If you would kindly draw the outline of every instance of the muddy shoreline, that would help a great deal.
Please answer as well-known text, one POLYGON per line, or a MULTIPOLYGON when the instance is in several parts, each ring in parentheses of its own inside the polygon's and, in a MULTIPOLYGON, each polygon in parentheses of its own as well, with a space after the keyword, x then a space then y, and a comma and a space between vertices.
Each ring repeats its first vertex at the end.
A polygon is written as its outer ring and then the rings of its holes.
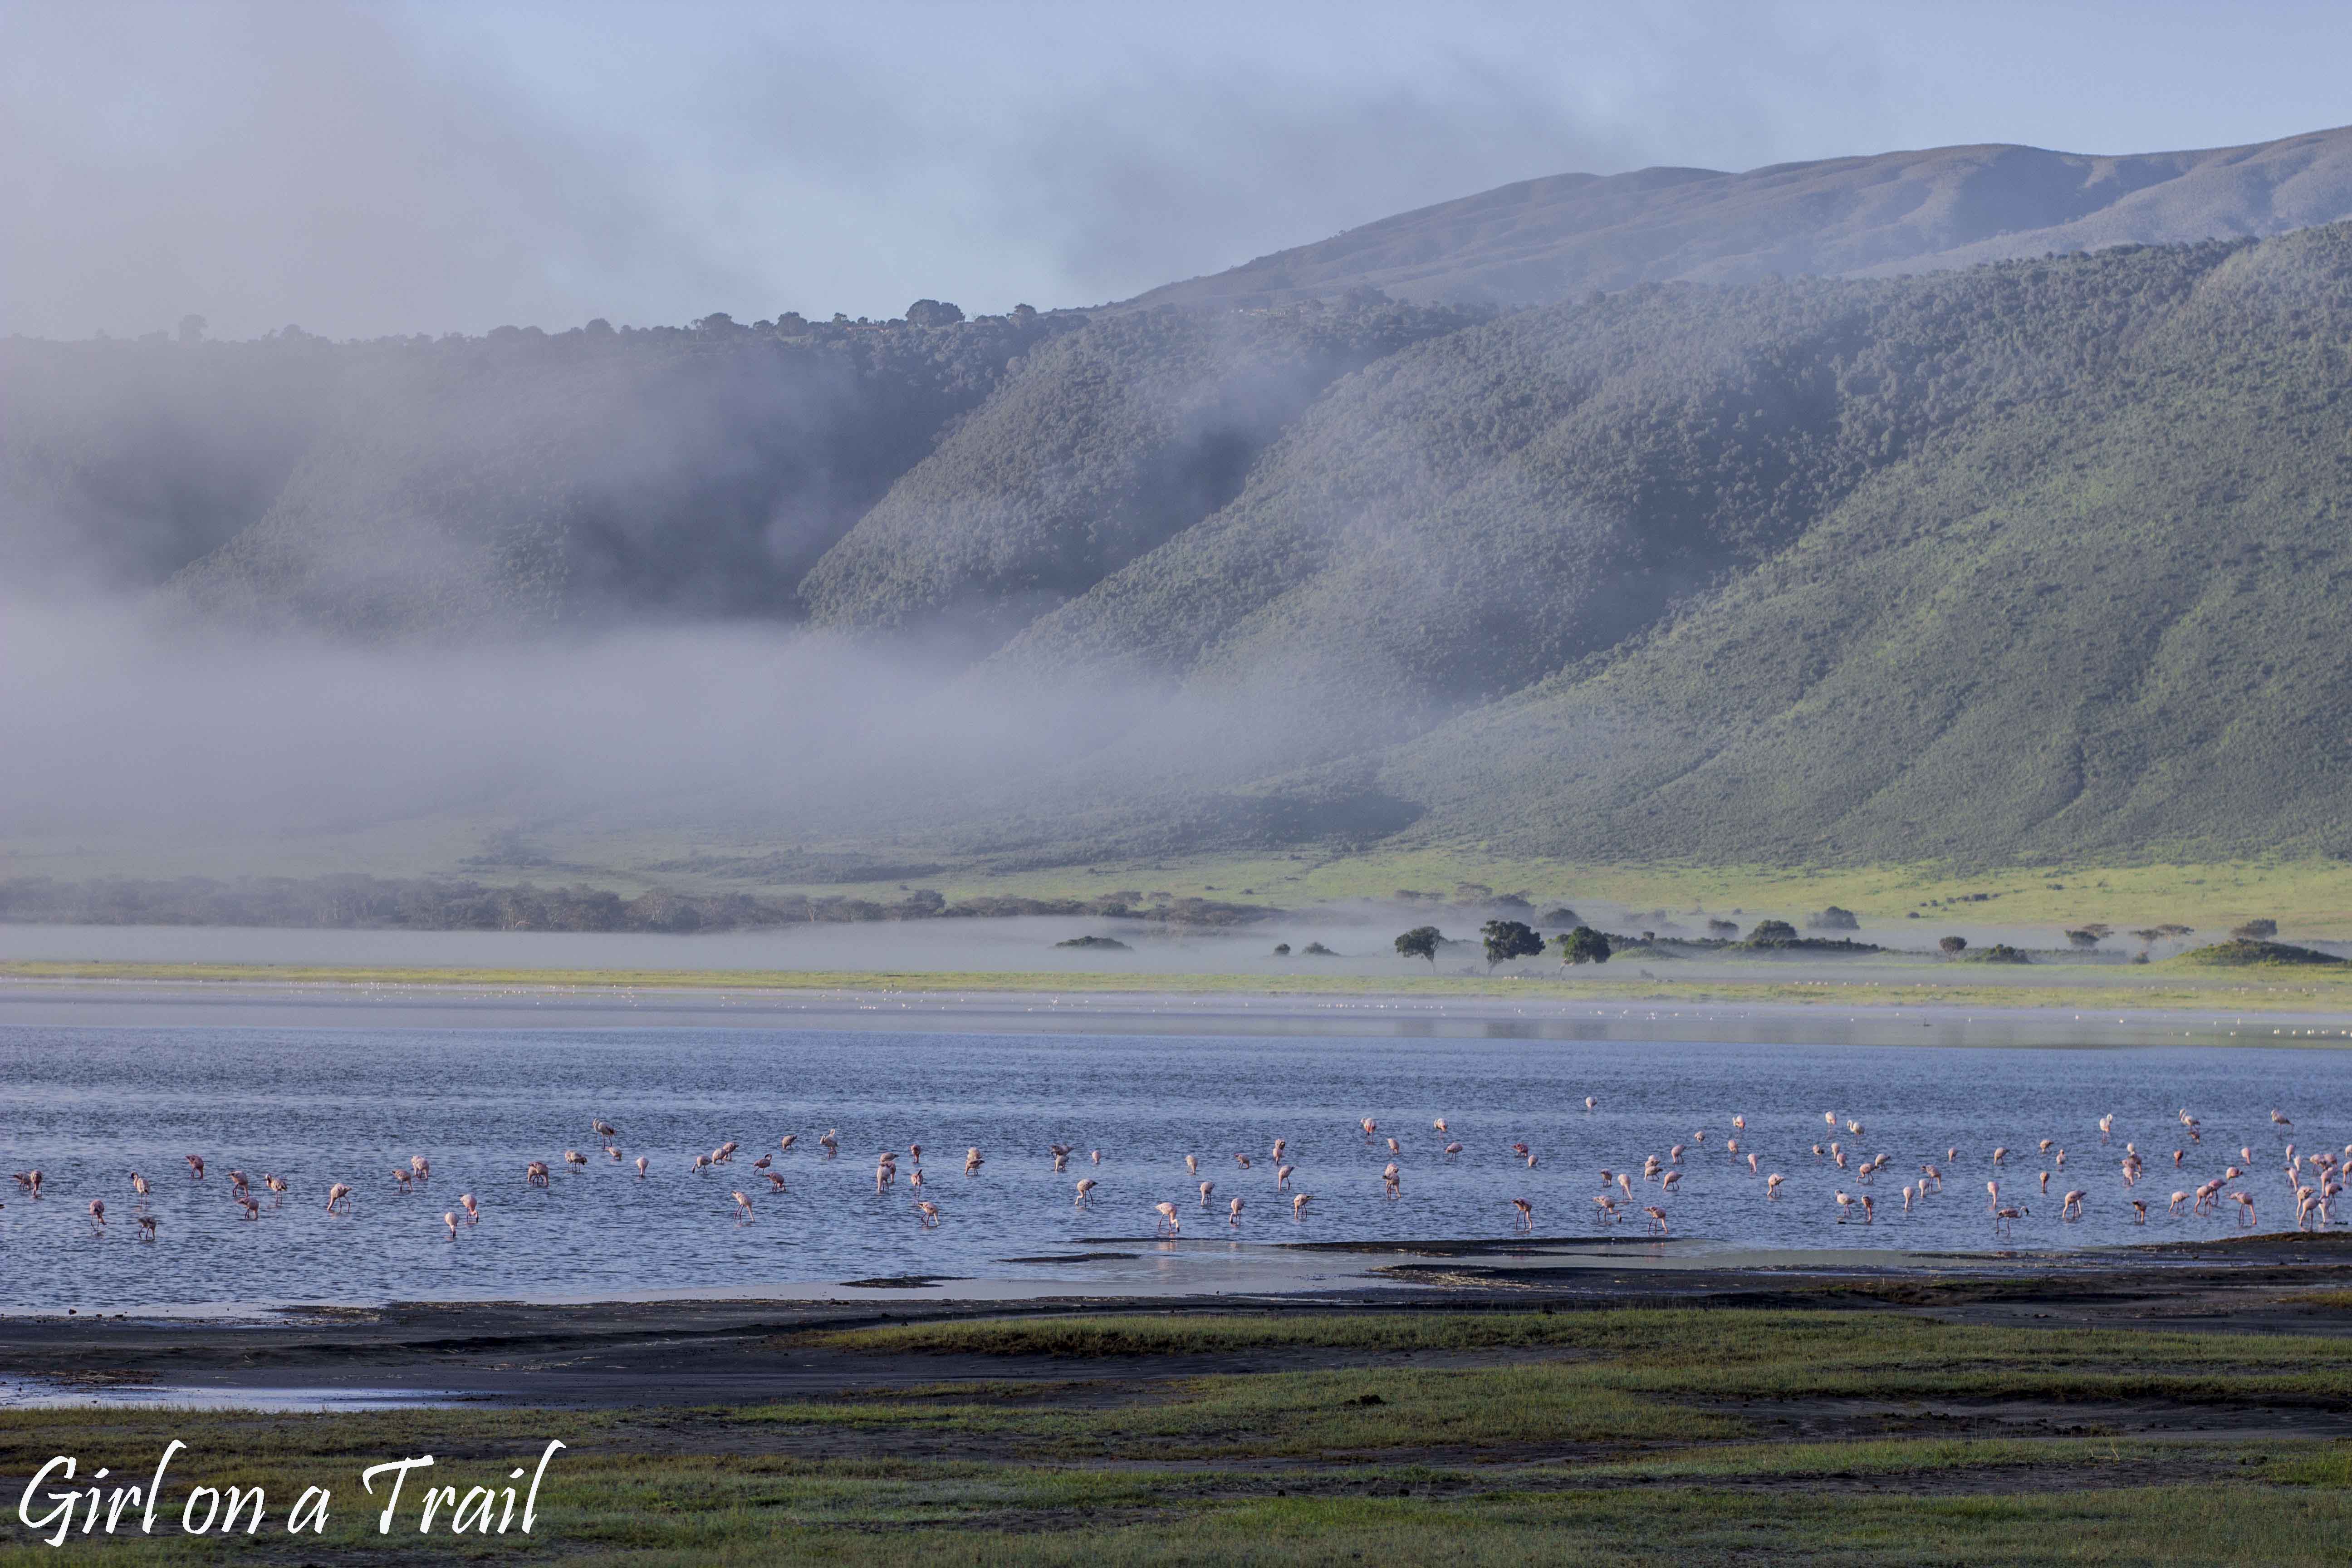
MULTIPOLYGON (((1949 1323, 2352 1337, 2352 1307, 2312 1295, 2352 1291, 2352 1236, 2288 1236, 2179 1248, 1853 1269, 1615 1266, 1555 1268, 1477 1255, 1389 1262, 1380 1285, 1235 1298, 1039 1295, 1024 1300, 860 1300, 395 1303, 374 1308, 284 1308, 260 1317, 215 1320, 49 1313, 0 1319, 0 1387, 84 1391, 93 1401, 173 1389, 203 1395, 373 1393, 430 1400, 520 1406, 624 1407, 758 1403, 978 1380, 1121 1387, 1137 1381, 1378 1363, 1362 1352, 1286 1348, 1230 1354, 1086 1358, 946 1354, 879 1355, 811 1343, 814 1332, 885 1323, 1071 1312, 1584 1310, 1617 1307, 1785 1308, 1922 1314, 1949 1323)), ((1505 1365, 1520 1352, 1416 1352, 1398 1365, 1505 1365)), ((2328 1434, 2352 1433, 2352 1421, 2329 1417, 2328 1434)))

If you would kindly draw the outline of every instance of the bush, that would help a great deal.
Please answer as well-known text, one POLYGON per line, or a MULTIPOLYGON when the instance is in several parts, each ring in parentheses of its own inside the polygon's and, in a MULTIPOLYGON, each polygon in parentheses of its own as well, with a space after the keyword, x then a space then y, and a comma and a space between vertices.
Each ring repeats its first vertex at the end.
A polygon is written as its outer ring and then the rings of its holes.
POLYGON ((1967 950, 1969 944, 1966 938, 1956 934, 1944 936, 1939 940, 1938 946, 1943 952, 1948 955, 1956 955, 1967 950))
POLYGON ((1738 937, 1738 929, 1735 921, 1711 918, 1705 923, 1709 938, 1722 940, 1734 940, 1738 937))
POLYGON ((1858 918, 1853 911, 1832 904, 1807 920, 1807 928, 1813 930, 1851 931, 1860 930, 1858 918))
POLYGON ((2241 942, 2265 942, 2275 937, 2278 931, 2277 923, 2273 919, 2255 918, 2231 929, 2231 935, 2241 942))
POLYGON ((1771 945, 1790 942, 1797 940, 1799 934, 1793 926, 1784 921, 1766 920, 1759 922, 1749 931, 1748 941, 1752 945, 1771 945))

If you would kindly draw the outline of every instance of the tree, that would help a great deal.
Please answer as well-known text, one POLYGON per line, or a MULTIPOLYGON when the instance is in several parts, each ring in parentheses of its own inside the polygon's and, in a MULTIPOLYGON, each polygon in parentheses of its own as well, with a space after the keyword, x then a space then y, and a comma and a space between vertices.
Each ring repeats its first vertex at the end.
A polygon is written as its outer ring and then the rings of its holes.
POLYGON ((946 327, 961 321, 966 318, 961 308, 950 302, 926 299, 917 300, 907 309, 906 319, 913 325, 928 327, 946 327))
POLYGON ((191 313, 181 318, 178 323, 178 334, 180 342, 191 343, 202 342, 208 324, 205 316, 191 313))
POLYGON ((1540 954, 1545 945, 1543 938, 1527 924, 1517 921, 1496 920, 1486 922, 1482 930, 1486 955, 1491 971, 1502 962, 1540 954))
POLYGON ((1611 958, 1612 949, 1607 936, 1588 926, 1580 925, 1558 940, 1563 963, 1571 964, 1605 963, 1611 958))
POLYGON ((1810 929, 1854 931, 1859 929, 1859 919, 1853 911, 1835 905, 1832 905, 1809 919, 1808 925, 1810 929))
POLYGON ((1395 951, 1402 957, 1426 959, 1434 969, 1439 948, 1444 940, 1439 929, 1433 926, 1423 926, 1409 931, 1398 936, 1394 942, 1395 951))
POLYGON ((1748 941, 1750 945, 1768 945, 1792 942, 1798 940, 1798 933, 1793 926, 1785 921, 1777 920, 1765 920, 1758 922, 1749 931, 1748 941))
POLYGON ((2276 937, 2278 927, 2274 919, 2255 918, 2231 929, 2231 935, 2239 941, 2266 941, 2276 937))
POLYGON ((1717 918, 1709 918, 1706 922, 1706 929, 1710 939, 1733 940, 1738 935, 1736 922, 1717 918))
POLYGON ((1956 955, 1965 951, 1969 945, 1966 938, 1958 935, 1946 935, 1939 940, 1938 946, 1943 952, 1948 955, 1956 955))
POLYGON ((2086 950, 2095 948, 2106 935, 2111 934, 2111 928, 2102 924, 2095 923, 2084 928, 2069 930, 2065 933, 2068 942, 2074 947, 2086 950))

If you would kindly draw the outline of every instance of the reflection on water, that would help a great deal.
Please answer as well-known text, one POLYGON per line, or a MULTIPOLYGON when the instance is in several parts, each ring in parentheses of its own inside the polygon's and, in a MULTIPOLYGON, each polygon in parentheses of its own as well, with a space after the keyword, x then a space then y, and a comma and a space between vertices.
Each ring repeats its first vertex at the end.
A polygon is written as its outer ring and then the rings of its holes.
POLYGON ((1762 1249, 1980 1250, 1998 1245, 1983 1184, 2026 1205, 2017 1246, 2070 1247, 2229 1234, 2239 1215, 2170 1216, 2167 1198, 2241 1163, 2262 1229, 2293 1223, 2284 1151, 2345 1147, 2352 1059, 2335 1052, 2243 1048, 1881 1048, 1832 1045, 1365 1037, 1221 1038, 807 1030, 344 1030, 0 1029, 0 1167, 45 1172, 42 1199, 0 1189, 0 1306, 117 1311, 167 1303, 605 1295, 914 1277, 1087 1281, 1138 1264, 1074 1258, 1150 1237, 1158 1202, 1173 1203, 1184 1237, 1267 1242, 1508 1237, 1527 1198, 1538 1234, 1601 1234, 1600 1170, 1632 1175, 1619 1233, 1638 1236, 1655 1205, 1675 1235, 1762 1249), (1948 1166, 1946 1189, 1904 1214, 1902 1190, 1927 1163, 1948 1166), (1269 1152, 1277 1137, 1310 1204, 1295 1221, 1269 1152), (249 1221, 228 1192, 231 1167, 251 1177, 262 1210, 249 1221), (441 1217, 470 1191, 482 1214, 452 1242, 441 1217), (391 1174, 416 1153, 430 1160, 431 1183, 404 1193, 391 1174), (2127 1193, 2116 1167, 2128 1142, 2149 1162, 2142 1184, 2127 1193), (1840 1223, 1839 1191, 1874 1201, 1875 1224, 1840 1223), (1889 1156, 1871 1180, 1830 1163, 1832 1140, 1849 1157, 1889 1156), (691 1160, 730 1139, 742 1144, 732 1163, 698 1175, 691 1160), (877 1192, 876 1153, 897 1150, 900 1179, 877 1192), (1672 1190, 1641 1174, 1651 1154, 1682 1173, 1672 1190), (324 1212, 330 1184, 356 1189, 349 1216, 324 1212), (613 1122, 625 1162, 607 1158, 590 1122, 613 1122), (790 1190, 776 1195, 749 1162, 766 1153, 790 1190), (291 1184, 282 1209, 259 1186, 266 1171, 291 1184), (2059 1219, 2063 1194, 2088 1193, 2081 1220, 2059 1219), (550 1186, 525 1184, 530 1160, 552 1166, 550 1186), (1072 1201, 1080 1176, 1097 1181, 1090 1210, 1072 1201), (1076 1149, 1066 1173, 1050 1169, 1055 1142, 1076 1149), (840 1158, 826 1161, 817 1138, 837 1129, 840 1158), (1402 1192, 1385 1196, 1381 1172, 1394 1159, 1402 1192), (2182 1108, 2201 1121, 2202 1144, 2185 1137, 2182 1108), (938 1205, 937 1226, 919 1223, 917 1198, 938 1205), (926 1184, 910 1191, 917 1142, 926 1184), (1768 1202, 1763 1173, 1788 1178, 1768 1202))

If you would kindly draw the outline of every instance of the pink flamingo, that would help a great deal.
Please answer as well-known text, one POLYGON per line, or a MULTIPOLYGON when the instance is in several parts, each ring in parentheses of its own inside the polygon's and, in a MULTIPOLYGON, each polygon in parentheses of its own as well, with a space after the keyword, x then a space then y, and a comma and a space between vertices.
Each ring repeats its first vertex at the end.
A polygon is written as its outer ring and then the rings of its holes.
POLYGON ((460 1195, 458 1202, 467 1217, 468 1226, 478 1224, 478 1202, 475 1194, 468 1193, 460 1195))
POLYGON ((551 1186, 550 1168, 545 1162, 534 1160, 526 1165, 526 1182, 528 1185, 544 1188, 551 1186))
POLYGON ((1162 1234, 1181 1231, 1181 1223, 1174 1205, 1170 1202, 1160 1202, 1153 1206, 1160 1218, 1157 1233, 1162 1234))
POLYGON ((1668 1234, 1669 1229, 1665 1213, 1661 1207, 1651 1205, 1644 1208, 1643 1212, 1650 1218, 1652 1233, 1660 1235, 1668 1234))
POLYGON ((2063 1197, 2060 1216, 2062 1220, 2081 1218, 2083 1214, 2084 1201, 2088 1195, 2084 1190, 2067 1191, 2063 1197))
POLYGON ((1766 1180, 1768 1199, 1777 1199, 1780 1189, 1785 1180, 1785 1176, 1778 1172, 1769 1175, 1766 1180))
POLYGON ((449 1239, 454 1243, 457 1238, 458 1228, 458 1221, 455 1211, 445 1211, 442 1217, 447 1231, 449 1239))
POLYGON ((326 1213, 349 1215, 353 1190, 350 1184, 337 1182, 331 1186, 326 1205, 326 1213))
POLYGON ((102 1233, 106 1221, 104 1200, 98 1198, 93 1198, 89 1202, 88 1212, 94 1234, 102 1233))
POLYGON ((428 1160, 420 1153, 410 1157, 409 1163, 416 1181, 422 1184, 429 1184, 431 1176, 431 1167, 428 1160))
POLYGON ((1295 1220, 1302 1219, 1307 1205, 1314 1200, 1312 1194, 1297 1194, 1292 1197, 1292 1205, 1295 1220))
POLYGON ((646 1157, 640 1155, 635 1159, 635 1166, 638 1179, 642 1180, 646 1178, 648 1167, 648 1161, 646 1157))
POLYGON ((1276 1172, 1278 1191, 1288 1190, 1291 1176, 1295 1170, 1295 1166, 1288 1164, 1280 1164, 1276 1172))
POLYGON ((140 1229, 140 1241, 152 1242, 155 1239, 156 1228, 156 1222, 153 1216, 142 1214, 134 1215, 134 1220, 140 1229))
POLYGON ((1238 1195, 1230 1200, 1229 1208, 1229 1226, 1237 1226, 1244 1208, 1244 1199, 1238 1195))
POLYGON ((938 1226, 940 1220, 940 1212, 936 1205, 928 1201, 917 1202, 914 1206, 919 1215, 920 1223, 924 1228, 932 1228, 938 1226))
POLYGON ((1094 1177, 1083 1177, 1076 1184, 1075 1206, 1083 1207, 1087 1205, 1090 1194, 1098 1184, 1094 1177))
MULTIPOLYGON (((761 1173, 762 1176, 770 1184, 772 1194, 783 1194, 788 1188, 781 1173, 772 1171, 761 1173)), ((920 1172, 914 1173, 919 1185, 920 1179, 920 1172)))
POLYGON ((1209 1207, 1215 1183, 1212 1180, 1204 1180, 1198 1184, 1199 1206, 1204 1209, 1209 1207))
POLYGON ((1445 1146, 1444 1152, 1448 1157, 1459 1155, 1464 1150, 1464 1144, 1457 1141, 1448 1142, 1445 1146))
POLYGON ((985 1163, 980 1150, 976 1146, 969 1147, 963 1171, 967 1176, 975 1174, 985 1163))
POLYGON ((283 1198, 289 1190, 289 1184, 284 1179, 273 1173, 265 1173, 263 1182, 266 1188, 273 1193, 273 1209, 282 1206, 283 1198))
POLYGON ((781 1136, 779 1140, 779 1152, 788 1152, 797 1140, 797 1134, 786 1134, 781 1136))
POLYGON ((202 1180, 205 1175, 205 1162, 200 1155, 189 1154, 184 1157, 191 1171, 191 1180, 202 1180))
POLYGON ((730 1197, 737 1206, 738 1212, 738 1224, 752 1223, 754 1216, 752 1206, 750 1199, 746 1194, 740 1190, 730 1191, 730 1197))
POLYGON ((1517 1215, 1520 1230, 1525 1231, 1532 1230, 1532 1208, 1530 1201, 1524 1198, 1515 1198, 1510 1201, 1517 1215))

